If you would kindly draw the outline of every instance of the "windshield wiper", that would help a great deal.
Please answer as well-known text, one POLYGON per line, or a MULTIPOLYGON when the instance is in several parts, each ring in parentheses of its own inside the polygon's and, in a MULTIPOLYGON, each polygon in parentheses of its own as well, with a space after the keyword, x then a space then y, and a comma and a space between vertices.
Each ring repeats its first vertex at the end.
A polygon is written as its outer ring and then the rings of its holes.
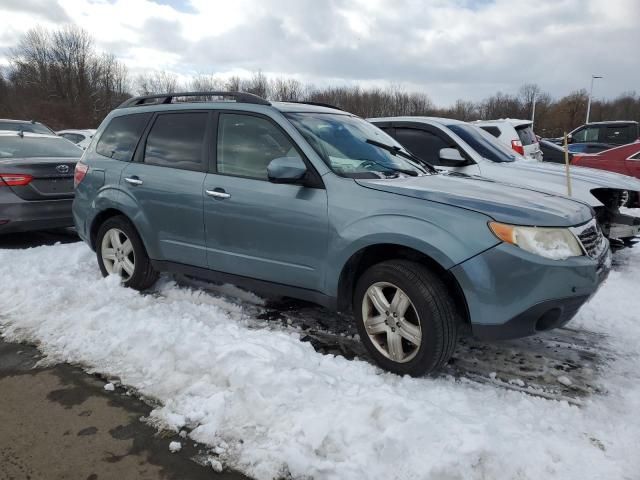
POLYGON ((399 146, 390 145, 370 139, 366 139, 366 143, 373 145, 386 150, 393 155, 399 155, 403 157, 425 166, 430 170, 435 173, 437 172, 437 169, 430 163, 420 158, 409 152, 402 150, 399 146))
POLYGON ((399 168, 398 167, 385 165, 374 160, 368 159, 363 159, 364 163, 372 163, 381 167, 386 170, 390 170, 396 172, 402 173, 409 176, 418 176, 418 172, 411 170, 399 168))

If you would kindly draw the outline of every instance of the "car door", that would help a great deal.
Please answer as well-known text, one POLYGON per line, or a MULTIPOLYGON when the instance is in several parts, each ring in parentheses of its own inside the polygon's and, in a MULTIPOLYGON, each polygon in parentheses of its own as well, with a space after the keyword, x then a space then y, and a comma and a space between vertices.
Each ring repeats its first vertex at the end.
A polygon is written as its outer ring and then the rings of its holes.
POLYGON ((479 167, 453 139, 438 129, 429 125, 421 124, 413 124, 406 122, 394 122, 390 134, 402 145, 415 155, 427 161, 438 168, 445 169, 468 174, 479 174, 479 167), (467 164, 453 163, 439 159, 439 151, 444 148, 456 148, 467 160, 467 164))
POLYGON ((271 160, 281 157, 300 157, 306 164, 312 175, 315 170, 290 138, 272 119, 257 114, 222 112, 218 117, 216 136, 215 160, 204 186, 206 198, 204 208, 207 253, 209 268, 218 271, 307 289, 320 290, 324 280, 324 266, 327 254, 328 228, 327 193, 320 185, 316 188, 291 184, 276 184, 268 181, 267 166, 271 160))
POLYGON ((207 135, 210 113, 203 111, 181 111, 155 114, 136 152, 134 159, 124 170, 121 179, 122 190, 134 200, 137 210, 133 219, 155 260, 163 260, 201 267, 207 267, 203 215, 203 186, 208 158, 207 135))

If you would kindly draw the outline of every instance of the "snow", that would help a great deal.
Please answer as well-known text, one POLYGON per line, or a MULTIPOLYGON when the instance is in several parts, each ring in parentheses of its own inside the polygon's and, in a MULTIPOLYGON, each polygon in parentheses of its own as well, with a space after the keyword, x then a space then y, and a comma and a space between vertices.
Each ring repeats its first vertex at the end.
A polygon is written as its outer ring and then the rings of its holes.
POLYGON ((115 385, 114 387, 113 383, 108 383, 104 385, 104 390, 109 391, 114 391, 115 389, 115 385))
POLYGON ((640 469, 640 368, 640 298, 636 292, 640 281, 640 248, 617 253, 615 269, 597 295, 584 307, 571 326, 609 335, 602 342, 614 354, 602 368, 601 383, 607 392, 587 397, 580 407, 465 379, 445 377, 415 379, 386 373, 366 362, 319 354, 295 332, 254 318, 256 308, 223 295, 182 287, 164 278, 152 293, 144 295, 122 287, 116 278, 101 279, 94 253, 81 243, 0 252, 0 330, 7 340, 35 342, 50 361, 80 363, 90 372, 99 372, 160 403, 149 419, 164 428, 190 430, 189 439, 207 444, 217 455, 213 469, 234 468, 256 478, 377 479, 435 478, 450 479, 635 479, 640 469))
POLYGON ((179 452, 182 448, 182 446, 181 442, 177 441, 171 441, 169 445, 169 449, 171 453, 175 453, 179 452))

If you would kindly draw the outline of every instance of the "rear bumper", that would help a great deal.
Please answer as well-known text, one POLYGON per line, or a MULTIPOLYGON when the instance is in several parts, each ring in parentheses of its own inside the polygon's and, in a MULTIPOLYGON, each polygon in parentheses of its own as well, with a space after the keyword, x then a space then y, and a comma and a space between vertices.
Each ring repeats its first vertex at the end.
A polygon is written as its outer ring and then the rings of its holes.
POLYGON ((21 199, 10 192, 0 192, 0 234, 47 229, 52 228, 69 227, 73 226, 73 220, 71 212, 72 199, 36 201, 26 201, 21 199))
POLYGON ((543 331, 563 326, 573 318, 580 308, 597 290, 608 274, 611 263, 609 248, 598 260, 585 257, 576 257, 561 261, 546 259, 510 245, 501 244, 451 269, 466 297, 473 335, 481 339, 494 340, 524 337, 543 331))

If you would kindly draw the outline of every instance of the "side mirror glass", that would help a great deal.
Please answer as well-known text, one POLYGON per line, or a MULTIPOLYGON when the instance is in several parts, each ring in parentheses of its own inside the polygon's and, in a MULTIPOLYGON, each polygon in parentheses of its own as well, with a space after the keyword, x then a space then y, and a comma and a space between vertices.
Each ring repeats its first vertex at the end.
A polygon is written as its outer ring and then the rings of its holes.
POLYGON ((444 148, 439 150, 439 159, 443 161, 453 163, 453 164, 464 163, 466 162, 465 158, 461 155, 458 149, 454 148, 444 148))
POLYGON ((307 172, 307 168, 301 158, 297 157, 282 157, 274 159, 268 164, 267 169, 268 180, 273 183, 294 184, 300 184, 307 172))

